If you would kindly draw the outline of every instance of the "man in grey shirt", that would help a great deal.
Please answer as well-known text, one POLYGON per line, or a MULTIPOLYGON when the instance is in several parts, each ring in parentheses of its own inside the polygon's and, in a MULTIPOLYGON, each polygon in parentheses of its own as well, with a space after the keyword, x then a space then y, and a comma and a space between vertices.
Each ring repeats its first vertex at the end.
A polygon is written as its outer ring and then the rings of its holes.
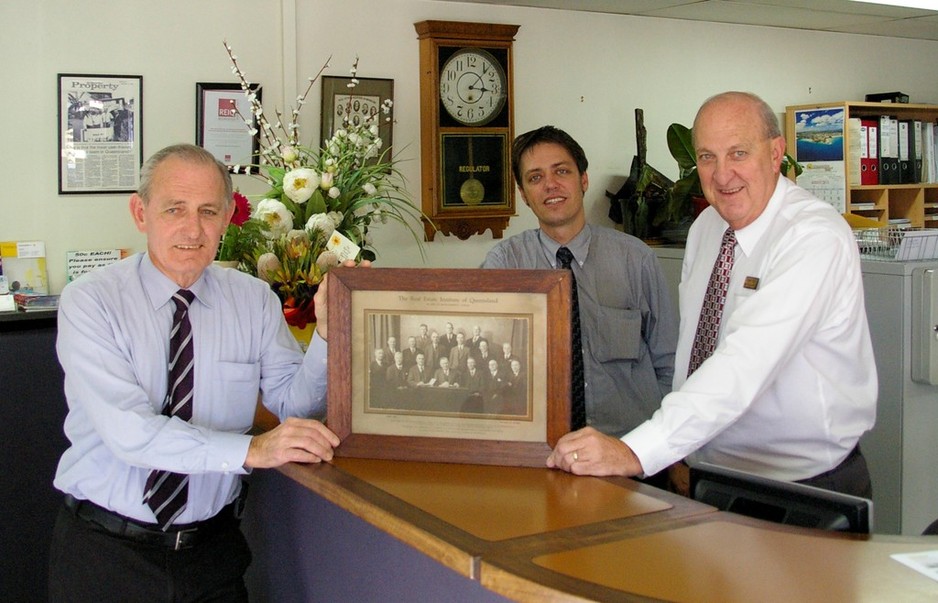
POLYGON ((517 136, 512 149, 512 170, 522 198, 538 218, 539 226, 499 242, 486 256, 483 268, 547 269, 560 268, 556 258, 559 247, 567 247, 573 254, 572 270, 576 281, 581 325, 587 425, 617 438, 649 419, 671 388, 678 324, 659 263, 652 250, 639 239, 609 228, 587 224, 583 200, 588 184, 588 161, 580 145, 568 134, 550 125, 517 136))

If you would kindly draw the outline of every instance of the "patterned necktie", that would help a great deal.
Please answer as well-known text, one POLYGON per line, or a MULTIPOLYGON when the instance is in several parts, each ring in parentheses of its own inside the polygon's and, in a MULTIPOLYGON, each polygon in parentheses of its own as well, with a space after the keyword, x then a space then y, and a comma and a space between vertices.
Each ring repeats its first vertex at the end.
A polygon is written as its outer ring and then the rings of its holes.
POLYGON ((688 371, 688 377, 712 354, 716 347, 722 315, 735 255, 734 251, 736 243, 735 233, 732 228, 727 228, 724 234, 720 251, 713 268, 703 302, 691 354, 688 371))
MULTIPOLYGON (((172 298, 176 306, 170 338, 168 387, 162 410, 162 415, 178 417, 188 422, 192 416, 194 358, 191 326, 188 315, 189 306, 195 295, 187 290, 180 289, 172 298)), ((186 507, 188 496, 188 475, 153 469, 147 479, 143 501, 152 509, 161 528, 165 531, 186 507)))
POLYGON ((581 429, 586 426, 586 415, 584 377, 583 358, 581 343, 580 319, 576 278, 572 271, 571 267, 574 257, 571 251, 565 247, 560 247, 557 252, 556 257, 561 268, 571 270, 572 282, 571 327, 571 350, 572 354, 571 363, 571 430, 581 429))

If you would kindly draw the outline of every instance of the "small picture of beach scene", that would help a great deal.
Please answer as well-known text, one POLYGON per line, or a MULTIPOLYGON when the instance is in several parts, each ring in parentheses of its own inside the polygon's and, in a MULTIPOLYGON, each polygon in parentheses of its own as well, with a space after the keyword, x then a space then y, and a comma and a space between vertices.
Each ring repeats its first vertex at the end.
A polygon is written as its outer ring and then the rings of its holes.
POLYGON ((844 157, 843 144, 844 120, 844 110, 840 108, 799 111, 795 113, 796 123, 797 158, 800 163, 815 161, 843 161, 844 157))

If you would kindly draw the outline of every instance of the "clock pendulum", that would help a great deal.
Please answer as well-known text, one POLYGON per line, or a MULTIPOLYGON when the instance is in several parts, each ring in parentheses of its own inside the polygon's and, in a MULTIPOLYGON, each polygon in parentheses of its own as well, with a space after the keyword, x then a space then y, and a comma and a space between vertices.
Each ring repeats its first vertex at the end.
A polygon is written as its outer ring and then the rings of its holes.
POLYGON ((484 198, 485 191, 482 182, 475 178, 475 168, 473 156, 473 138, 470 134, 468 138, 468 148, 469 178, 463 182, 460 188, 460 197, 463 202, 468 205, 477 205, 481 203, 484 198))

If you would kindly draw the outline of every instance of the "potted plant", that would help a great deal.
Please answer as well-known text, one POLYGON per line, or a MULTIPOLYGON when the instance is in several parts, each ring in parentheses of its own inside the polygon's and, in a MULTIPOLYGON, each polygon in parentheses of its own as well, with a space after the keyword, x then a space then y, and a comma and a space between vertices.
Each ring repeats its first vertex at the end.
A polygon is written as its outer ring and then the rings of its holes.
MULTIPOLYGON (((671 189, 667 211, 663 213, 668 221, 679 223, 687 218, 692 219, 707 206, 701 187, 696 164, 696 154, 693 146, 691 129, 681 124, 672 123, 667 130, 667 141, 669 149, 679 167, 679 178, 671 189)), ((793 170, 796 177, 803 172, 803 167, 786 152, 781 163, 781 173, 786 176, 793 170)))

